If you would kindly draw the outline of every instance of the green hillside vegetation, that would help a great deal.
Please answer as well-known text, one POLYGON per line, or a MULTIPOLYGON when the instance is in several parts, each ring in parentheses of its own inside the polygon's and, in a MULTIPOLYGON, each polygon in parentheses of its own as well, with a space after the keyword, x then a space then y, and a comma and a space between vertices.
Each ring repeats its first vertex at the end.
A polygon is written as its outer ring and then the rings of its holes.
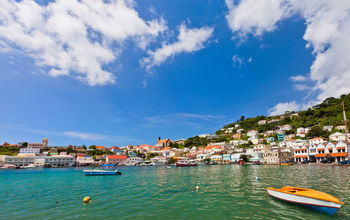
MULTIPOLYGON (((342 100, 344 102, 347 118, 350 119, 350 92, 349 94, 340 96, 340 98, 336 98, 332 97, 325 99, 322 103, 312 107, 304 111, 296 112, 287 112, 283 115, 275 116, 266 116, 262 115, 256 117, 246 118, 242 116, 235 122, 226 125, 215 133, 221 137, 209 140, 206 138, 202 138, 197 136, 189 138, 185 141, 185 147, 200 146, 205 146, 211 142, 228 142, 233 139, 232 136, 238 129, 243 129, 245 133, 250 130, 257 130, 260 134, 270 130, 277 130, 279 126, 288 124, 292 126, 292 130, 286 132, 286 134, 295 134, 298 127, 311 127, 311 131, 307 134, 306 138, 321 137, 327 138, 332 133, 323 129, 322 127, 332 125, 333 127, 333 132, 340 131, 334 128, 339 125, 344 125, 342 107, 342 100), (259 125, 257 121, 264 120, 270 121, 274 119, 278 119, 278 122, 271 123, 267 123, 263 125, 259 125), (229 128, 233 129, 231 134, 226 134, 225 131, 229 128), (292 114, 297 113, 297 116, 292 114), (237 128, 234 127, 238 124, 237 128)), ((243 135, 242 139, 247 140, 248 136, 243 135)), ((272 135, 276 139, 277 135, 272 135)), ((259 138, 263 137, 261 134, 259 138)))
MULTIPOLYGON (((296 133, 296 129, 300 127, 312 127, 317 126, 321 128, 325 126, 331 125, 335 127, 339 125, 344 125, 342 107, 342 100, 344 102, 346 113, 348 119, 350 116, 350 93, 346 95, 342 95, 340 98, 335 98, 331 97, 326 99, 320 104, 308 109, 304 111, 298 112, 298 116, 292 116, 293 112, 287 112, 283 115, 283 119, 280 120, 281 116, 274 116, 270 117, 264 116, 259 116, 245 119, 242 115, 241 119, 234 123, 231 123, 223 127, 226 129, 232 127, 239 123, 239 128, 233 130, 233 134, 237 129, 244 129, 245 132, 252 129, 259 131, 259 133, 265 132, 269 130, 275 130, 279 126, 288 124, 294 127, 292 130, 287 132, 287 134, 292 133, 296 133), (273 119, 279 119, 280 121, 270 124, 258 125, 258 121, 263 120, 269 121, 273 119)), ((225 131, 219 130, 216 134, 221 134, 225 131)))

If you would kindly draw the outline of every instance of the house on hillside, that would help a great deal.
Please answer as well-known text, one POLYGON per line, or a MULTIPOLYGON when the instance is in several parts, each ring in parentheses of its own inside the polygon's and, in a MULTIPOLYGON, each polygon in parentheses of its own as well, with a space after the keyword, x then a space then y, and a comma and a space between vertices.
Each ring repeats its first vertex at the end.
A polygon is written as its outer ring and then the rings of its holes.
POLYGON ((334 133, 329 136, 329 140, 332 141, 346 141, 346 139, 350 140, 348 139, 350 139, 350 134, 347 134, 347 138, 346 137, 346 135, 342 133, 338 132, 337 132, 335 133, 334 133))
POLYGON ((328 126, 324 126, 323 129, 324 130, 326 130, 330 132, 332 131, 333 127, 332 125, 328 126))
POLYGON ((242 134, 241 133, 237 133, 232 136, 234 139, 241 139, 242 138, 242 134))
POLYGON ((288 124, 280 126, 280 130, 284 131, 288 131, 292 130, 292 126, 288 124))
POLYGON ((258 121, 259 126, 260 125, 263 125, 267 123, 267 121, 265 120, 262 120, 258 121))
POLYGON ((124 151, 120 148, 116 146, 109 148, 110 151, 118 155, 120 155, 124 154, 124 151))
POLYGON ((161 139, 159 136, 157 139, 157 143, 154 145, 157 147, 163 148, 171 146, 170 145, 171 142, 172 144, 172 140, 170 139, 161 139))
POLYGON ((98 150, 106 151, 106 147, 104 146, 96 146, 95 149, 98 150))
POLYGON ((247 132, 247 136, 251 137, 256 136, 258 136, 259 132, 258 134, 258 131, 254 130, 250 130, 247 132))
POLYGON ((125 165, 127 162, 127 155, 108 155, 106 161, 109 165, 110 164, 125 165))

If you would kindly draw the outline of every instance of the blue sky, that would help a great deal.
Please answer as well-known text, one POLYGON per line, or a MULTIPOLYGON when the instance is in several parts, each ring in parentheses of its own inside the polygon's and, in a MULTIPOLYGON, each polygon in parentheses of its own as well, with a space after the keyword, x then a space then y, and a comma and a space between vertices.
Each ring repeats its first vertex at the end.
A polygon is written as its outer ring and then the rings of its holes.
POLYGON ((40 142, 43 137, 49 138, 49 145, 90 144, 110 146, 132 144, 154 144, 157 137, 176 139, 186 138, 200 134, 214 132, 224 125, 235 121, 242 115, 247 117, 259 115, 279 114, 287 110, 301 110, 330 96, 338 96, 350 90, 345 82, 349 77, 349 66, 340 65, 348 62, 350 42, 346 37, 350 5, 345 1, 341 6, 325 0, 310 4, 299 1, 263 1, 255 2, 251 0, 235 1, 164 1, 108 1, 102 2, 85 0, 81 1, 58 2, 3 1, 0 5, 0 82, 0 99, 2 103, 0 110, 0 142, 16 143, 21 141, 40 142), (325 15, 319 13, 319 8, 324 8, 325 15), (327 34, 332 27, 333 35, 327 34), (326 57, 326 64, 321 57, 326 57))

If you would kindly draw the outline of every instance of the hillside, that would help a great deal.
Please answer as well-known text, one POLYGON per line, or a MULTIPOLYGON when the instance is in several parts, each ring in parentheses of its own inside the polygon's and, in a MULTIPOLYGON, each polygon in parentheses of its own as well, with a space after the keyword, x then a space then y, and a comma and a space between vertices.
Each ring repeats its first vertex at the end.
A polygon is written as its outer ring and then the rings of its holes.
POLYGON ((312 129, 308 133, 305 138, 312 138, 317 136, 321 136, 328 139, 329 134, 336 131, 344 132, 340 130, 335 127, 344 125, 342 107, 342 100, 344 102, 347 118, 350 119, 350 93, 346 95, 343 95, 339 98, 335 98, 331 97, 326 99, 320 104, 306 110, 298 112, 287 112, 283 115, 273 116, 260 116, 248 118, 241 116, 239 120, 226 125, 221 129, 216 132, 217 137, 211 139, 203 138, 197 136, 190 138, 185 141, 185 147, 204 145, 210 142, 220 142, 224 141, 228 142, 233 139, 232 134, 236 133, 238 129, 243 129, 242 136, 242 140, 247 140, 246 132, 250 130, 258 130, 260 138, 269 136, 276 137, 276 134, 270 135, 266 135, 266 131, 275 131, 284 125, 289 125, 293 127, 289 130, 285 131, 285 134, 296 134, 298 128, 302 127, 312 129), (324 126, 334 126, 330 131, 324 130, 324 126), (265 124, 259 124, 258 121, 266 120, 265 124))

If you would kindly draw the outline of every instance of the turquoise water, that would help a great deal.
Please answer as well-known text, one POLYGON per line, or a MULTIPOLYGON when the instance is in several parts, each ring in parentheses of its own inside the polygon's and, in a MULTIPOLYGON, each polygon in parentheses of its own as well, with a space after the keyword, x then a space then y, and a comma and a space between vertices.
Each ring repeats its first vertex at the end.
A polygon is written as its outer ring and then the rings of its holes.
POLYGON ((121 167, 122 176, 83 176, 81 168, 25 170, 6 170, 0 171, 0 219, 135 219, 268 219, 344 219, 349 217, 342 208, 333 217, 301 207, 282 202, 271 198, 265 192, 266 187, 280 187, 288 185, 311 188, 323 191, 342 199, 349 199, 345 206, 346 211, 350 212, 350 167, 330 166, 288 166, 284 167, 274 166, 257 166, 220 165, 216 166, 207 166, 176 168, 156 167, 121 167), (93 200, 89 205, 82 205, 82 198, 89 195, 93 200), (198 185, 200 187, 198 191, 194 188, 198 185), (260 177, 260 181, 256 181, 256 177, 260 177))

